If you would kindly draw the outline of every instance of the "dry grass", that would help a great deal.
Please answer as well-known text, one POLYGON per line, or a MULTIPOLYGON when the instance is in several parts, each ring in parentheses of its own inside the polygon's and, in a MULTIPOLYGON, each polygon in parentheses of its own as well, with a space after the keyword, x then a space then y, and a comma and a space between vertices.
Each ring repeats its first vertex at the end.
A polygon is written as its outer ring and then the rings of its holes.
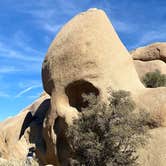
POLYGON ((39 165, 36 161, 32 159, 33 160, 29 160, 27 159, 26 161, 20 160, 13 160, 15 159, 11 160, 7 160, 3 159, 0 158, 0 166, 39 166, 39 165))

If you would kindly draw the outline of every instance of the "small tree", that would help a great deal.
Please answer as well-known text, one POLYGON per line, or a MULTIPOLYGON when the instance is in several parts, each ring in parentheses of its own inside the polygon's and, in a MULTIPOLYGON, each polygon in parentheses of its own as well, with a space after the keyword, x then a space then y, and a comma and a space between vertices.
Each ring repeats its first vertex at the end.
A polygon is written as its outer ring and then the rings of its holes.
POLYGON ((143 76, 142 81, 146 87, 150 88, 154 88, 159 87, 166 86, 166 75, 164 74, 160 74, 162 73, 158 70, 153 71, 155 72, 150 72, 146 73, 144 77, 143 76))
POLYGON ((142 125, 144 114, 143 117, 139 116, 140 114, 133 113, 135 105, 130 96, 128 92, 122 91, 114 92, 113 91, 112 96, 109 100, 109 106, 102 104, 92 95, 85 98, 89 103, 89 107, 82 110, 82 114, 80 119, 75 121, 74 124, 67 129, 66 134, 69 144, 71 148, 71 165, 76 166, 82 165, 87 166, 133 166, 137 165, 137 161, 138 155, 136 154, 136 150, 139 145, 143 145, 145 142, 145 140, 147 125, 142 125))

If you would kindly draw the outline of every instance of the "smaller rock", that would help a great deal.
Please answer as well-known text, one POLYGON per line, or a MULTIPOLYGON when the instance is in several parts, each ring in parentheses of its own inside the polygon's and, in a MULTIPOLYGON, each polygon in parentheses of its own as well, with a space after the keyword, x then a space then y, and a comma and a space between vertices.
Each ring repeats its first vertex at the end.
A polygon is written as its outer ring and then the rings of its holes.
POLYGON ((147 61, 134 60, 134 64, 137 72, 141 80, 142 78, 146 73, 151 72, 155 72, 153 71, 158 70, 162 73, 160 74, 166 74, 166 64, 162 61, 161 60, 147 61))
POLYGON ((131 54, 132 55, 134 60, 148 61, 153 60, 161 60, 165 62, 166 64, 166 42, 161 42, 163 43, 157 42, 159 43, 156 43, 143 47, 138 48, 132 51, 131 54))

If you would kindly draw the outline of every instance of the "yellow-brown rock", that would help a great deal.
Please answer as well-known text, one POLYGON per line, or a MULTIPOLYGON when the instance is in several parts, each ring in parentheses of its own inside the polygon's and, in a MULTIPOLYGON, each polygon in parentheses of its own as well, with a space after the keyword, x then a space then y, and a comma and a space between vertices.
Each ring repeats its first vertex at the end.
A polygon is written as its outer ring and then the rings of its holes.
POLYGON ((135 60, 134 59, 134 64, 137 72, 141 80, 143 76, 145 76, 146 73, 151 72, 156 72, 154 71, 158 70, 162 73, 160 74, 166 74, 166 63, 160 60, 147 61, 135 60))
POLYGON ((58 115, 65 118, 66 122, 71 122, 70 116, 77 117, 75 108, 79 109, 81 103, 77 102, 80 97, 78 93, 75 93, 76 89, 86 93, 93 92, 97 95, 100 95, 101 99, 105 100, 108 96, 108 88, 132 91, 143 88, 143 86, 139 79, 133 64, 131 57, 125 47, 120 40, 108 18, 102 10, 92 9, 76 16, 63 27, 54 40, 48 50, 47 54, 43 63, 42 72, 43 83, 45 91, 51 95, 53 101, 52 110, 56 111, 58 115))
MULTIPOLYGON (((31 135, 38 135, 38 133, 34 131, 35 127, 31 124, 35 122, 37 118, 42 120, 42 117, 46 108, 47 108, 45 103, 45 105, 43 105, 42 111, 41 108, 42 104, 48 100, 49 100, 49 96, 45 93, 43 95, 32 104, 23 110, 16 116, 9 118, 4 121, 0 123, 0 153, 2 158, 9 159, 18 159, 22 160, 26 159, 28 151, 29 148, 35 144, 36 144, 34 137, 31 135), (33 116, 35 116, 34 120, 33 116), (26 129, 28 130, 26 133, 26 129)), ((42 134, 42 129, 41 131, 37 131, 42 134)))
MULTIPOLYGON (((130 91, 132 96, 136 103, 137 107, 146 110, 155 116, 160 117, 162 128, 156 129, 153 135, 154 141, 149 142, 150 149, 152 149, 152 154, 148 155, 150 152, 145 148, 141 154, 140 161, 146 166, 155 166, 155 155, 159 154, 156 158, 159 163, 164 163, 165 159, 161 152, 166 154, 166 149, 161 145, 164 145, 165 136, 162 136, 162 130, 165 134, 166 116, 166 88, 146 89, 141 82, 134 66, 132 58, 125 47, 120 40, 106 14, 101 10, 95 9, 91 9, 76 16, 63 27, 57 35, 48 50, 42 66, 42 77, 44 89, 50 96, 45 93, 36 101, 32 105, 28 107, 15 117, 8 119, 0 124, 0 150, 2 157, 8 159, 13 157, 23 159, 26 157, 29 147, 34 146, 37 157, 42 165, 49 164, 67 166, 69 153, 67 145, 67 141, 64 135, 64 129, 71 124, 74 118, 78 118, 80 109, 87 106, 82 99, 82 93, 90 94, 91 92, 100 97, 101 101, 107 102, 110 90, 123 90, 130 91), (160 134, 160 138, 156 135, 160 134)), ((138 49, 132 53, 134 59, 143 61, 160 59, 164 61, 165 53, 164 49, 157 44, 147 47, 151 51, 147 52, 144 48, 138 49), (143 59, 140 52, 147 56, 143 59)))
POLYGON ((145 147, 144 148, 139 150, 139 154, 140 156, 139 161, 139 165, 142 166, 165 166, 166 160, 165 153, 166 155, 166 128, 165 127, 161 127, 151 130, 150 131, 151 138, 150 136, 145 147))
POLYGON ((165 62, 166 62, 166 42, 161 42, 156 43, 143 47, 138 48, 132 51, 131 54, 132 55, 134 60, 150 61, 151 60, 161 60, 165 62))
POLYGON ((51 97, 51 106, 45 119, 44 130, 45 132, 44 137, 48 140, 47 145, 52 153, 49 155, 55 158, 57 154, 55 150, 56 140, 56 135, 54 132, 54 123, 57 116, 64 118, 67 124, 71 124, 73 119, 78 117, 78 112, 80 108, 85 106, 81 95, 84 93, 88 94, 92 92, 96 95, 100 96, 101 100, 106 101, 108 97, 108 89, 116 90, 120 89, 134 92, 139 89, 143 88, 143 86, 139 79, 133 64, 132 59, 127 50, 120 40, 106 14, 101 10, 95 9, 91 9, 76 16, 63 27, 57 35, 49 48, 42 66, 42 76, 44 89, 51 97))

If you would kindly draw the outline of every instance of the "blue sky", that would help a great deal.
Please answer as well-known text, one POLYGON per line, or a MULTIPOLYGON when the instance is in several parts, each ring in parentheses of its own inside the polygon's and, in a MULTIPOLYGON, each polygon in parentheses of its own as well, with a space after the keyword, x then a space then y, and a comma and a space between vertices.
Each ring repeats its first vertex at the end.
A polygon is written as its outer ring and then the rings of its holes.
POLYGON ((1 0, 0 3, 0 75, 0 120, 16 114, 38 97, 42 91, 41 74, 41 65, 44 57, 51 42, 54 38, 61 27, 71 18, 78 13, 86 10, 89 8, 99 8, 105 10, 112 22, 121 39, 127 48, 130 50, 140 46, 159 41, 166 41, 166 0, 27 0, 1 0))

